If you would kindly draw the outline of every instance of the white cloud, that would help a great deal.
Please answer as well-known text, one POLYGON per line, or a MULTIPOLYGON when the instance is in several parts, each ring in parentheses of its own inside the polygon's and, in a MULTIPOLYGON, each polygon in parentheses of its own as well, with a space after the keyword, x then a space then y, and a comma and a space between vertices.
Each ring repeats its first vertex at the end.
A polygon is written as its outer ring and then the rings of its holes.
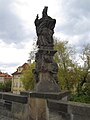
POLYGON ((0 62, 0 69, 6 70, 7 71, 12 72, 13 68, 16 68, 19 64, 23 64, 23 62, 26 62, 29 56, 29 53, 32 48, 32 46, 33 40, 36 35, 35 27, 34 22, 36 16, 38 13, 40 18, 42 15, 42 11, 44 7, 44 6, 48 6, 48 15, 52 16, 51 17, 56 19, 56 23, 55 32, 54 36, 55 36, 61 39, 62 40, 68 40, 70 44, 71 44, 77 47, 78 50, 80 50, 82 45, 85 44, 90 43, 90 0, 80 0, 78 3, 78 0, 47 0, 12 0, 2 0, 4 1, 0 1, 0 46, 0 57, 1 55, 0 62))
POLYGON ((19 66, 19 65, 24 63, 27 62, 27 61, 29 57, 30 50, 31 50, 33 46, 32 45, 32 41, 29 41, 28 44, 23 42, 22 44, 24 44, 24 48, 18 49, 16 48, 16 44, 12 43, 13 44, 8 44, 0 40, 0 54, 1 58, 0 56, 0 62, 1 64, 0 69, 4 71, 8 70, 9 73, 11 73, 14 68, 15 67, 16 68, 14 65, 15 64, 19 66))
POLYGON ((47 3, 46 0, 37 0, 39 1, 34 0, 30 1, 31 0, 15 0, 17 1, 12 4, 13 12, 18 15, 18 17, 22 20, 24 27, 25 28, 27 32, 33 31, 34 33, 35 34, 36 34, 35 31, 34 21, 36 17, 37 14, 39 14, 39 17, 42 17, 42 11, 44 7, 44 6, 48 6, 49 7, 48 14, 49 15, 53 17, 57 16, 58 15, 58 11, 59 7, 57 1, 58 0, 52 0, 52 2, 51 4, 51 0, 47 0, 49 1, 47 3), (54 9, 55 7, 55 11, 54 9))

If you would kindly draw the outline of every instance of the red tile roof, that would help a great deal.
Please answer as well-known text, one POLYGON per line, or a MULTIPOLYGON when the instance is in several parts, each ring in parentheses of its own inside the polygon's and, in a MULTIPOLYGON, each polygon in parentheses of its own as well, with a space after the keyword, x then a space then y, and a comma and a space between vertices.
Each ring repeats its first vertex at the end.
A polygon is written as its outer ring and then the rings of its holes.
POLYGON ((22 71, 18 71, 19 68, 23 68, 23 70, 27 69, 29 66, 29 64, 28 63, 24 63, 23 65, 18 67, 17 69, 18 70, 11 74, 13 75, 17 75, 22 73, 22 71))
POLYGON ((19 70, 15 71, 16 72, 12 73, 12 75, 17 75, 22 73, 17 71, 19 70))
POLYGON ((3 77, 7 79, 8 78, 12 78, 12 76, 7 73, 4 73, 0 72, 0 77, 3 77))

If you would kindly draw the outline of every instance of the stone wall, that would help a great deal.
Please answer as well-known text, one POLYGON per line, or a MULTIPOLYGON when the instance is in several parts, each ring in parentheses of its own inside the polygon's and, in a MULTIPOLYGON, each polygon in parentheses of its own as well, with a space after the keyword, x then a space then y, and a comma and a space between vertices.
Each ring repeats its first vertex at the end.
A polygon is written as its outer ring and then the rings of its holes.
POLYGON ((25 96, 17 95, 9 93, 5 93, 1 92, 0 95, 0 120, 29 120, 28 118, 29 114, 28 116, 28 110, 27 97, 25 96))
POLYGON ((49 113, 49 120, 90 120, 90 104, 86 104, 82 103, 84 104, 80 103, 72 102, 68 101, 70 102, 62 101, 48 100, 47 105, 48 105, 49 113))
POLYGON ((63 98, 65 98, 64 101, 66 98, 66 96, 70 93, 66 92, 60 92, 56 93, 52 92, 54 93, 48 92, 23 92, 20 94, 27 96, 28 96, 28 101, 29 99, 28 103, 30 116, 31 116, 32 120, 49 120, 49 113, 47 105, 47 101, 48 99, 53 100, 59 100, 63 98))
MULTIPOLYGON (((41 101, 42 103, 42 99, 43 100, 47 101, 45 103, 46 107, 43 107, 46 109, 41 109, 43 108, 41 103, 41 107, 39 103, 39 109, 36 108, 35 111, 36 109, 37 113, 35 112, 33 112, 37 114, 40 110, 40 109, 44 111, 42 112, 46 114, 46 113, 48 114, 44 116, 46 117, 42 119, 39 117, 43 115, 41 111, 41 114, 37 117, 39 118, 33 120, 90 120, 90 104, 84 104, 67 101, 67 97, 69 94, 68 92, 52 93, 40 93, 32 92, 30 93, 26 92, 22 94, 26 95, 25 94, 31 98, 33 98, 33 102, 38 103, 39 100, 39 102, 41 101), (36 100, 38 97, 38 101, 36 100)), ((37 105, 36 103, 36 105, 35 108, 37 105)))
POLYGON ((66 102, 66 97, 68 94, 68 92, 52 93, 45 93, 27 92, 23 92, 25 93, 21 93, 21 95, 17 95, 8 93, 0 93, 0 120, 90 120, 90 104, 84 104, 78 103, 67 101, 66 102))

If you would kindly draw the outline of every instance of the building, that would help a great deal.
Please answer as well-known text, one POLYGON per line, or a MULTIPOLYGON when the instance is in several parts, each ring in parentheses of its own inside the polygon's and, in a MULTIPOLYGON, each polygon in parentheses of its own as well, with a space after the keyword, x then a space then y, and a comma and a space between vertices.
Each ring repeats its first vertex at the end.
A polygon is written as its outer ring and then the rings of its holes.
POLYGON ((13 73, 12 74, 12 87, 11 91, 14 93, 18 94, 22 91, 24 91, 24 89, 21 79, 22 74, 23 70, 26 70, 29 66, 29 64, 28 63, 24 63, 23 65, 18 67, 16 71, 13 73))
POLYGON ((4 83, 9 80, 12 80, 12 76, 7 73, 4 73, 0 71, 0 83, 4 83))

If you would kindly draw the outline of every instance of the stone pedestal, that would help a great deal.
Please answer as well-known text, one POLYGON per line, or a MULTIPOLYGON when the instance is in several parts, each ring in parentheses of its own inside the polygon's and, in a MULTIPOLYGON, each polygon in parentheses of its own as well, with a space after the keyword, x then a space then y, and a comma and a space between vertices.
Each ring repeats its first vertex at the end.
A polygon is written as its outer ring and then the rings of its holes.
POLYGON ((69 92, 57 92, 59 93, 50 92, 46 93, 48 92, 22 92, 22 95, 24 95, 28 96, 29 100, 28 98, 29 104, 28 102, 29 108, 30 117, 29 115, 30 120, 49 120, 49 115, 48 106, 47 105, 49 100, 57 100, 58 101, 63 99, 61 98, 66 98, 64 97, 68 96, 69 92))
POLYGON ((31 117, 31 120, 48 120, 48 116, 47 112, 48 114, 47 107, 47 103, 45 99, 37 98, 30 98, 29 103, 30 117, 31 115, 30 119, 31 117))
POLYGON ((35 89, 37 93, 38 92, 60 92, 60 89, 57 83, 53 80, 52 81, 52 76, 49 76, 51 75, 47 72, 45 73, 40 73, 40 80, 37 84, 35 89))

